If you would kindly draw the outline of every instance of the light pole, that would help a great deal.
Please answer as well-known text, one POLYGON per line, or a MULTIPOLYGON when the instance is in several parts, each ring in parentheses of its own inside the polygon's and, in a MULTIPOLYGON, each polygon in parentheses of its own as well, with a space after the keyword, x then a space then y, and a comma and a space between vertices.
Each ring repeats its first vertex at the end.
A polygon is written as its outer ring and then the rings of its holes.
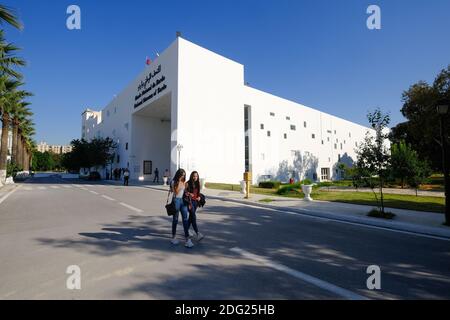
POLYGON ((445 225, 450 226, 450 183, 448 159, 447 132, 446 134, 444 119, 448 113, 449 105, 438 105, 436 108, 437 113, 439 114, 440 120, 440 134, 442 153, 442 162, 444 178, 445 198, 445 225))
POLYGON ((183 145, 182 144, 178 144, 176 147, 178 152, 178 169, 180 169, 181 159, 181 150, 183 149, 183 145))

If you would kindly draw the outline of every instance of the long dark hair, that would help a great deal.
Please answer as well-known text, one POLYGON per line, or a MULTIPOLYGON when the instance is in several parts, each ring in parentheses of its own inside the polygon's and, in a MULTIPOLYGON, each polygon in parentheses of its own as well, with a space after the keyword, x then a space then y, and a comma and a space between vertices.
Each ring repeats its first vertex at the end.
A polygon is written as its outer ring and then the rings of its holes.
POLYGON ((197 189, 200 193, 200 182, 199 184, 200 179, 199 175, 197 171, 193 171, 190 175, 190 177, 188 183, 188 188, 190 192, 194 191, 194 188, 198 188, 197 189), (193 177, 196 173, 198 177, 197 181, 194 182, 193 177))
POLYGON ((185 170, 180 168, 181 169, 178 169, 172 181, 173 181, 173 186, 175 194, 176 193, 178 193, 178 186, 182 176, 184 175, 185 178, 186 174, 185 170))

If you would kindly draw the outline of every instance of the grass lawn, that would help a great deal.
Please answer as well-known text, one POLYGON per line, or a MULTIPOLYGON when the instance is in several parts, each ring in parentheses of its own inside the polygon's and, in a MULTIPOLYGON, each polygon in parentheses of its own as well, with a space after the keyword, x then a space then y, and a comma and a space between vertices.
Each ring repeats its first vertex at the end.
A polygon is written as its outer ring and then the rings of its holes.
MULTIPOLYGON (((421 196, 390 194, 384 194, 384 202, 386 207, 404 209, 435 212, 444 213, 445 203, 444 205, 445 198, 421 196)), ((377 202, 373 193, 365 192, 335 192, 322 191, 318 192, 313 192, 311 196, 314 199, 319 200, 340 202, 356 204, 377 206, 377 202)))
MULTIPOLYGON (((405 209, 421 211, 444 213, 445 203, 445 198, 437 197, 433 197, 408 195, 384 194, 385 206, 391 208, 405 209)), ((358 192, 318 191, 316 188, 311 195, 313 199, 327 201, 348 203, 364 205, 377 206, 374 194, 371 192, 358 192)), ((240 191, 240 185, 212 183, 207 183, 206 188, 234 191, 240 191)), ((280 196, 276 193, 277 189, 267 189, 256 187, 251 187, 251 193, 268 195, 271 196, 280 196)), ((281 196, 293 198, 303 198, 303 193, 299 190, 291 190, 293 191, 281 196)))

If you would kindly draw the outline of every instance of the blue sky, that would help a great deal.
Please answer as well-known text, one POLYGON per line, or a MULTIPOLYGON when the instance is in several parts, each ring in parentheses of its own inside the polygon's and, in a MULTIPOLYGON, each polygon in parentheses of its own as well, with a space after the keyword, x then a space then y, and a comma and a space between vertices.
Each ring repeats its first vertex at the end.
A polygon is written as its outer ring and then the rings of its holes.
POLYGON ((437 73, 450 63, 450 0, 411 0, 369 1, 359 0, 333 1, 271 0, 261 1, 251 0, 113 1, 15 0, 1 2, 16 9, 25 26, 23 32, 7 27, 7 39, 23 47, 22 56, 30 63, 23 70, 27 89, 36 94, 31 100, 37 132, 36 141, 44 140, 52 144, 68 144, 72 138, 80 138, 81 112, 87 107, 101 109, 143 69, 146 56, 154 57, 156 52, 162 52, 175 38, 175 31, 180 30, 185 38, 245 65, 246 80, 251 86, 361 124, 367 125, 366 112, 378 106, 391 113, 392 125, 404 120, 400 112, 402 92, 419 80, 432 81, 437 73), (82 30, 70 31, 66 28, 66 9, 71 3, 81 7, 82 30), (380 5, 382 30, 368 30, 366 26, 366 8, 372 4, 380 5))

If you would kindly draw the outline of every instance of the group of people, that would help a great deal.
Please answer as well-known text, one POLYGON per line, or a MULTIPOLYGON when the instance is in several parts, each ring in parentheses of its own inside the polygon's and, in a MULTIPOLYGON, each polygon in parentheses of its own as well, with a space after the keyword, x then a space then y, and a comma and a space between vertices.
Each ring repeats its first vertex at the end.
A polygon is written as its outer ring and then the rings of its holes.
POLYGON ((173 216, 172 225, 172 235, 171 244, 176 245, 180 243, 176 238, 176 232, 180 211, 181 213, 185 239, 185 247, 190 248, 194 246, 190 237, 190 227, 192 226, 195 232, 195 240, 200 241, 204 238, 204 234, 200 233, 197 224, 196 213, 198 206, 204 204, 203 196, 200 192, 200 181, 198 172, 194 171, 191 173, 188 181, 186 181, 186 171, 180 168, 176 173, 170 184, 170 191, 173 192, 173 196, 172 200, 175 204, 176 212, 173 216))

